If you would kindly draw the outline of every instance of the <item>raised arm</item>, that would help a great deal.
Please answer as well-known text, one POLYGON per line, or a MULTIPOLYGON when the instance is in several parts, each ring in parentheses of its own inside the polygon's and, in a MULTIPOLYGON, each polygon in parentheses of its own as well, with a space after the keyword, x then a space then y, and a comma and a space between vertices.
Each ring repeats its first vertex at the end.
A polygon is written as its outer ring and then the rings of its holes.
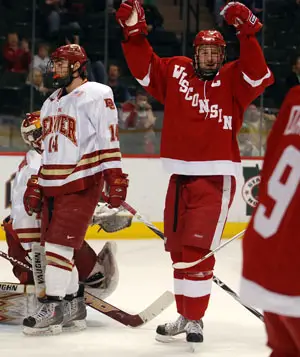
POLYGON ((124 37, 125 38, 122 44, 125 57, 129 68, 132 74, 143 87, 153 96, 162 103, 164 103, 166 92, 167 72, 170 59, 166 58, 161 58, 155 54, 146 37, 147 33, 147 24, 146 24, 144 11, 138 0, 128 0, 121 4, 119 9, 116 14, 117 20, 123 29, 124 37))
POLYGON ((266 63, 263 52, 255 36, 258 31, 262 28, 262 25, 255 15, 244 5, 238 2, 229 2, 221 12, 228 24, 236 27, 238 36, 240 43, 240 57, 235 68, 234 79, 233 84, 235 97, 243 108, 247 107, 251 102, 261 94, 267 86, 271 85, 274 81, 273 76, 266 63))

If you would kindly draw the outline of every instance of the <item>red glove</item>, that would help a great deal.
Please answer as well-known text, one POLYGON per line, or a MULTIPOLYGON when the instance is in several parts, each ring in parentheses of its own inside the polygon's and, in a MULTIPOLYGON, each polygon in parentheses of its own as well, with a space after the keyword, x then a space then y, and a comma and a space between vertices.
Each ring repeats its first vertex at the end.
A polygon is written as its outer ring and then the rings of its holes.
POLYGON ((116 18, 119 23, 123 28, 124 35, 126 40, 131 36, 142 34, 146 35, 148 34, 146 21, 145 20, 145 15, 144 10, 139 1, 140 0, 128 0, 120 5, 120 7, 116 13, 116 18))
POLYGON ((129 181, 127 178, 129 176, 126 174, 122 173, 121 169, 109 169, 104 171, 104 178, 107 185, 108 186, 106 190, 107 192, 107 197, 106 201, 109 203, 112 208, 116 208, 120 207, 123 201, 125 201, 127 193, 127 189, 129 181))
POLYGON ((232 1, 227 4, 223 9, 220 14, 224 17, 227 23, 236 27, 238 34, 245 35, 253 35, 259 31, 262 27, 262 25, 257 17, 253 14, 251 10, 247 8, 244 4, 237 2, 232 1))
POLYGON ((40 187, 38 183, 38 176, 36 175, 32 175, 30 179, 28 180, 27 184, 27 188, 24 194, 23 201, 24 206, 27 213, 30 217, 33 213, 40 213, 42 209, 42 192, 40 187))

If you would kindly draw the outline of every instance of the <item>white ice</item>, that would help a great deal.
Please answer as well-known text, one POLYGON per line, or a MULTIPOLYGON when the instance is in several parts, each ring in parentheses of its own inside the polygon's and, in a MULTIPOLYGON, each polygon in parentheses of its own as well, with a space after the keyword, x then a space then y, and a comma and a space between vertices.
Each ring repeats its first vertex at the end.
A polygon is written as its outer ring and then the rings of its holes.
MULTIPOLYGON (((88 329, 82 332, 74 333, 66 333, 59 336, 39 337, 28 337, 21 334, 21 327, 0 325, 0 357, 6 357, 143 357, 163 356, 170 357, 180 357, 190 355, 189 350, 184 340, 184 336, 178 338, 170 344, 162 344, 155 340, 155 330, 157 325, 177 318, 175 303, 163 313, 143 327, 135 329, 126 327, 108 318, 95 310, 88 310, 88 329)), ((172 271, 168 254, 164 252, 162 242, 158 240, 118 240, 118 259, 120 274, 119 286, 113 295, 106 300, 130 313, 138 313, 151 303, 161 294, 168 289, 172 290, 172 271)), ((202 357, 268 357, 269 351, 265 346, 266 337, 263 323, 238 303, 218 286, 214 285, 210 305, 204 320, 204 343, 198 347, 196 354, 202 357)), ((238 291, 241 261, 240 241, 231 244, 218 253, 215 274, 234 290, 238 291)), ((11 271, 10 263, 0 258, 1 281, 15 281, 11 271)), ((103 245, 104 241, 91 240, 89 242, 98 253, 103 245)), ((0 242, 0 249, 6 251, 6 246, 4 242, 0 242)))

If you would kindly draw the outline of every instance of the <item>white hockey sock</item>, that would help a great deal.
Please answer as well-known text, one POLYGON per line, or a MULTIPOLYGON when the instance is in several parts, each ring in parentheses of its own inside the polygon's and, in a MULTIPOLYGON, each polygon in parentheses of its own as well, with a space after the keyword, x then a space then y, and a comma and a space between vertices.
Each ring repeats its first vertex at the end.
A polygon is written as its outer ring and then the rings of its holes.
POLYGON ((66 292, 66 294, 73 294, 77 293, 77 292, 79 288, 79 277, 77 267, 74 265, 71 275, 71 278, 68 286, 66 292))
POLYGON ((45 274, 46 295, 53 296, 58 296, 63 298, 66 294, 71 282, 72 277, 73 263, 72 261, 74 253, 74 248, 68 247, 45 242, 46 262, 47 262, 45 274))

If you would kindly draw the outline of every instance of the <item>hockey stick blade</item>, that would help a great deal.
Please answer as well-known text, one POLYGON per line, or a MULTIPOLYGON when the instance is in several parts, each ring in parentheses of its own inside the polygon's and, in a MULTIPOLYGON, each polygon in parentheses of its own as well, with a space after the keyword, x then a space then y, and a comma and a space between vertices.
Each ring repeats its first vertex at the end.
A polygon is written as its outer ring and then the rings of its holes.
POLYGON ((163 294, 149 306, 144 310, 138 314, 133 315, 121 310, 110 304, 104 301, 100 300, 91 293, 86 291, 85 294, 85 298, 86 304, 96 310, 125 325, 135 328, 143 325, 152 320, 162 312, 174 302, 174 298, 173 294, 169 291, 167 291, 163 294))
POLYGON ((239 238, 244 235, 245 231, 246 230, 243 230, 230 239, 226 241, 215 249, 200 259, 196 261, 192 262, 182 262, 174 263, 173 266, 174 269, 187 269, 195 266, 199 264, 205 260, 212 256, 217 252, 230 243, 235 240, 239 238))

